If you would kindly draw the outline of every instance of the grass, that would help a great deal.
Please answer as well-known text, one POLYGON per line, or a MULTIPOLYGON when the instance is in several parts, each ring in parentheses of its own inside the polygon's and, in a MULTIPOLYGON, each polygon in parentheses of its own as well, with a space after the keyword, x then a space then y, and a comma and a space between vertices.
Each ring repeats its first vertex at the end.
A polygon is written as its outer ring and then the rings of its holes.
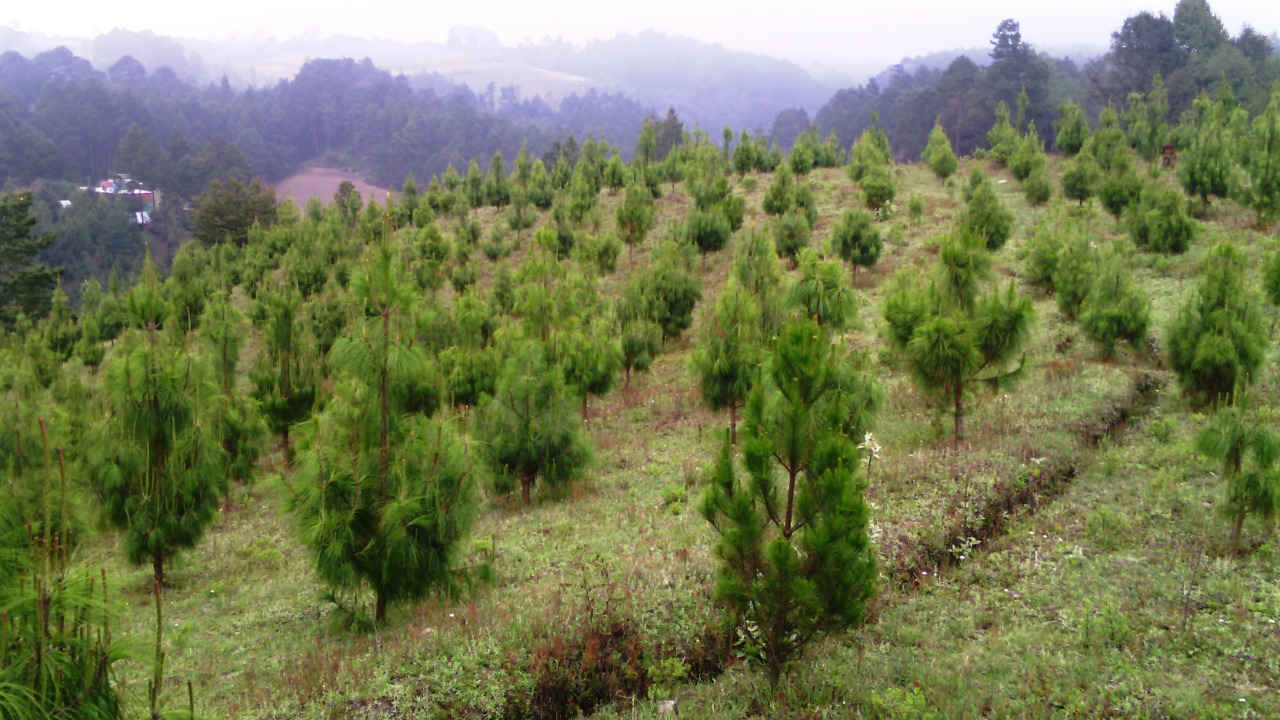
MULTIPOLYGON (((947 420, 916 390, 880 336, 879 306, 896 271, 927 267, 937 250, 931 241, 963 206, 957 188, 944 186, 919 166, 897 167, 899 215, 880 224, 888 240, 879 266, 854 281, 864 297, 860 326, 841 340, 869 353, 887 399, 873 432, 882 449, 866 489, 883 570, 883 589, 866 626, 816 645, 776 695, 727 648, 712 599, 712 533, 694 509, 726 419, 701 407, 687 362, 698 326, 667 346, 650 371, 633 379, 633 391, 592 400, 587 423, 598 457, 589 478, 557 493, 537 493, 529 510, 513 498, 486 497, 464 565, 491 562, 497 577, 462 594, 393 608, 385 630, 351 629, 350 615, 326 598, 287 516, 288 483, 276 477, 239 489, 206 540, 174 564, 165 596, 165 642, 170 705, 183 705, 190 680, 200 716, 279 718, 390 717, 519 717, 557 708, 621 718, 655 716, 654 695, 677 694, 685 717, 857 717, 1264 717, 1280 715, 1277 555, 1271 536, 1251 524, 1252 552, 1238 562, 1227 559, 1227 525, 1214 514, 1223 490, 1206 465, 1187 448, 1204 419, 1185 406, 1158 358, 1126 351, 1110 362, 1057 310, 1052 298, 1030 288, 1039 317, 1024 380, 1005 395, 974 397, 967 448, 950 448, 947 420), (925 221, 917 228, 906 222, 907 197, 925 199, 925 221), (621 702, 571 704, 592 693, 621 702)), ((1135 275, 1153 299, 1154 328, 1163 329, 1194 282, 1196 267, 1215 236, 1232 235, 1256 260, 1263 244, 1236 207, 1220 207, 1211 229, 1180 258, 1136 254, 1135 275)), ((148 570, 126 567, 113 537, 104 533, 85 551, 104 560, 127 605, 120 631, 153 638, 148 570)), ((988 168, 1017 220, 1012 241, 996 255, 996 275, 1022 284, 1018 250, 1047 209, 1028 207, 1013 180, 988 168)), ((599 288, 606 295, 648 264, 650 249, 691 204, 682 188, 664 183, 655 231, 599 288)), ((845 208, 858 202, 856 191, 840 169, 813 172, 819 214, 816 247, 845 208)), ((760 205, 769 177, 734 184, 747 195, 746 226, 733 240, 766 227, 760 205)), ((728 276, 733 245, 706 262, 703 306, 709 306, 728 276)), ((148 669, 126 663, 121 678, 140 704, 148 669)), ((1107 216, 1092 220, 1099 242, 1113 242, 1122 232, 1107 216)), ((526 253, 525 247, 496 263, 480 258, 483 287, 501 262, 514 267, 526 253)), ((598 209, 606 230, 621 196, 605 193, 598 209)), ((1276 403, 1274 384, 1255 392, 1256 401, 1276 403)), ((355 609, 371 598, 347 595, 340 605, 355 609)), ((500 217, 486 208, 477 215, 486 229, 500 217)))

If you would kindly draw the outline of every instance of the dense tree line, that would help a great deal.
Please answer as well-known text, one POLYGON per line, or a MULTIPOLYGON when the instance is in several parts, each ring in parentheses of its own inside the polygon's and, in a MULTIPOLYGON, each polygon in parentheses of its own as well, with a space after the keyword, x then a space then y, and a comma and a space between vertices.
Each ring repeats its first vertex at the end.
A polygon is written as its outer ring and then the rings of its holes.
MULTIPOLYGON (((1163 87, 1169 117, 1179 117, 1202 91, 1216 92, 1220 86, 1230 86, 1241 105, 1253 114, 1261 111, 1280 72, 1273 42, 1247 25, 1232 38, 1204 0, 1179 0, 1172 18, 1144 11, 1127 19, 1113 35, 1109 52, 1081 67, 1070 59, 1049 57, 1023 40, 1016 20, 1002 21, 991 38, 990 62, 983 66, 960 54, 942 70, 922 65, 911 71, 901 65, 891 68, 886 79, 839 91, 814 115, 813 123, 824 137, 832 132, 846 148, 872 123, 873 111, 901 159, 917 159, 923 150, 930 127, 938 120, 959 155, 967 155, 986 145, 986 132, 1000 102, 1010 109, 1012 123, 1021 130, 1034 121, 1047 145, 1053 146, 1056 134, 1052 122, 1062 102, 1073 99, 1094 119, 1109 105, 1123 112, 1136 92, 1141 98, 1163 87)), ((785 110, 774 122, 774 140, 786 144, 793 137, 798 113, 785 110)))
POLYGON ((27 183, 36 178, 65 179, 80 183, 95 182, 114 172, 126 172, 188 200, 199 194, 215 179, 281 178, 306 161, 320 158, 357 170, 386 185, 398 185, 410 172, 431 176, 500 150, 512 157, 524 141, 540 151, 556 138, 598 136, 617 143, 634 138, 645 113, 635 100, 596 91, 571 95, 554 108, 539 99, 522 99, 514 86, 504 89, 502 102, 451 84, 438 91, 375 67, 371 62, 346 59, 308 61, 295 77, 268 88, 233 91, 227 80, 201 88, 183 82, 167 66, 150 73, 130 56, 121 57, 104 74, 63 47, 28 58, 11 51, 0 57, 0 182, 27 183))

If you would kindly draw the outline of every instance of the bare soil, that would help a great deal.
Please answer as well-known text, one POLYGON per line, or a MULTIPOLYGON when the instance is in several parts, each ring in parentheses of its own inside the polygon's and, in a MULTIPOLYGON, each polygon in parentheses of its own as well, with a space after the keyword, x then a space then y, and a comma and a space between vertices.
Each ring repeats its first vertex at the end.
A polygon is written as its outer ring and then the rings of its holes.
POLYGON ((287 194, 301 207, 312 197, 317 197, 326 204, 330 203, 343 180, 349 180, 355 185, 361 196, 366 201, 375 197, 383 205, 390 191, 368 182, 356 174, 330 167, 310 166, 301 169, 289 177, 275 184, 276 196, 282 200, 287 194))

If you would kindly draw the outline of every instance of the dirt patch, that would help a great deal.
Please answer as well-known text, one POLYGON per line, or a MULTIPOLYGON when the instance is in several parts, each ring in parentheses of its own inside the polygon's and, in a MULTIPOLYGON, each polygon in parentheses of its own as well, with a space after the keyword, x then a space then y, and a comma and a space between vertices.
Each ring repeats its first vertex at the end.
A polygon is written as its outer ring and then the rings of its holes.
POLYGON ((303 207, 311 197, 316 197, 326 204, 330 203, 343 180, 350 180, 366 202, 371 198, 377 199, 380 205, 385 203, 389 190, 375 185, 352 173, 333 168, 316 166, 303 168, 274 185, 277 198, 282 199, 287 195, 292 197, 296 204, 303 207))

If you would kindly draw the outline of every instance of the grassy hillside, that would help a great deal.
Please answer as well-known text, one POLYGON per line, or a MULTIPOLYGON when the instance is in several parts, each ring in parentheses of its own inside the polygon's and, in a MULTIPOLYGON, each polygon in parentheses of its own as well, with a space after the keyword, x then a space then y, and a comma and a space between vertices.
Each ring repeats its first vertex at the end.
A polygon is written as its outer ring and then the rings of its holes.
MULTIPOLYGON (((173 565, 164 598, 164 644, 172 705, 183 705, 189 681, 200 716, 281 718, 432 717, 653 717, 659 700, 675 696, 685 717, 1272 717, 1280 713, 1278 554, 1270 527, 1246 523, 1247 553, 1232 559, 1220 477, 1191 447, 1207 416, 1187 403, 1162 360, 1160 337, 1196 282, 1198 267, 1214 242, 1230 238, 1258 265, 1275 240, 1250 228, 1248 213, 1227 202, 1215 207, 1189 251, 1179 257, 1135 252, 1131 269, 1152 301, 1155 336, 1150 351, 1105 358, 1047 294, 1025 283, 1022 256, 1037 223, 1082 213, 1097 246, 1114 243, 1124 230, 1100 210, 1027 205, 1016 181, 985 162, 965 160, 959 176, 978 166, 998 181, 997 192, 1016 217, 1012 240, 994 255, 996 282, 1012 281, 1033 299, 1038 318, 1021 382, 997 394, 973 394, 967 443, 955 448, 945 407, 932 407, 884 337, 880 309, 897 273, 926 273, 963 203, 958 183, 942 184, 924 166, 896 166, 897 212, 877 223, 887 239, 879 264, 854 276, 861 322, 838 342, 867 354, 887 399, 872 429, 881 451, 869 468, 866 488, 881 565, 881 587, 866 625, 816 644, 774 694, 759 672, 742 664, 712 600, 712 531, 695 509, 728 417, 703 408, 689 364, 703 315, 725 284, 737 245, 769 225, 761 206, 770 175, 731 179, 732 192, 746 197, 746 220, 727 247, 698 266, 704 293, 692 330, 666 345, 651 370, 588 406, 585 422, 597 455, 587 478, 559 492, 537 492, 531 509, 512 498, 485 494, 463 565, 492 566, 493 578, 460 594, 394 607, 384 629, 363 628, 326 596, 288 513, 293 488, 277 454, 268 460, 259 483, 234 489, 209 537, 173 565), (924 216, 913 222, 905 209, 914 194, 923 200, 924 216)), ((127 605, 118 631, 140 638, 154 637, 149 570, 125 566, 114 534, 103 532, 87 544, 85 557, 104 564, 127 605)), ((654 232, 597 287, 607 297, 648 266, 653 245, 672 232, 693 203, 683 185, 664 183, 654 232)), ((812 245, 821 246, 844 209, 861 206, 860 191, 842 169, 819 169, 809 176, 819 208, 812 245)), ((501 268, 516 269, 528 251, 528 230, 519 249, 494 263, 480 256, 480 287, 490 287, 501 268)), ((1270 365, 1252 393, 1255 406, 1276 405, 1280 391, 1270 365)), ((150 667, 125 663, 120 680, 141 698, 150 667)), ((610 230, 621 192, 600 199, 599 232, 610 230)), ((486 238, 501 216, 491 207, 475 213, 486 238)), ((370 603, 363 594, 336 598, 349 609, 370 603)), ((447 283, 436 300, 447 308, 454 296, 447 283)), ((246 353, 258 353, 256 330, 246 353)))

